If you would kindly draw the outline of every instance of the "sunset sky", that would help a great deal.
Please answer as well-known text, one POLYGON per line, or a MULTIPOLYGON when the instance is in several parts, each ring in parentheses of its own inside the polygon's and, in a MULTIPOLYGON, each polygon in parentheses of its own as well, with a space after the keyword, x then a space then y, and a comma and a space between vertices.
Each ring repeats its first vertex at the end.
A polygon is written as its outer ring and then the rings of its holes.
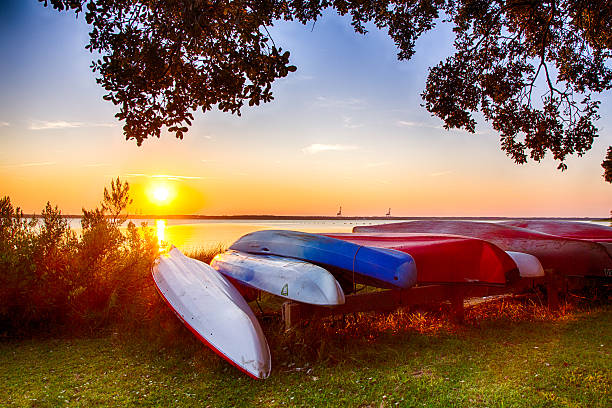
POLYGON ((297 23, 280 23, 271 30, 275 43, 291 51, 291 61, 299 70, 273 85, 274 102, 258 107, 244 109, 242 118, 221 112, 197 113, 195 123, 182 141, 169 134, 145 141, 141 147, 125 139, 113 105, 102 100, 103 93, 89 67, 92 56, 85 48, 89 30, 83 18, 42 7, 36 0, 9 0, 0 2, 0 195, 7 195, 26 212, 39 212, 48 200, 67 213, 80 213, 82 207, 92 208, 101 200, 103 188, 115 177, 129 181, 134 198, 131 213, 335 215, 340 204, 346 216, 384 215, 389 207, 395 216, 607 216, 612 208, 612 185, 604 182, 600 165, 608 145, 612 145, 612 95, 601 95, 600 138, 583 158, 570 157, 566 173, 559 172, 551 159, 518 167, 501 151, 497 134, 481 119, 476 134, 442 129, 442 122, 420 106, 428 67, 450 54, 452 38, 447 26, 420 38, 412 61, 397 62, 395 46, 386 34, 372 30, 366 37, 354 33, 347 19, 330 14, 307 28, 297 23))

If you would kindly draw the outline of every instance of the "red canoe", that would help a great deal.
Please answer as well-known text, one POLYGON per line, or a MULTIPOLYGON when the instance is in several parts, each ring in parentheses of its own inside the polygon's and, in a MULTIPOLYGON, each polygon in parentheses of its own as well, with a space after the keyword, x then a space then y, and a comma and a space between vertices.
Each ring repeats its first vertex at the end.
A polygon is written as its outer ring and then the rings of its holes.
POLYGON ((417 221, 368 226, 354 227, 353 232, 379 232, 452 234, 473 237, 488 241, 506 251, 514 251, 527 253, 536 256, 541 263, 544 269, 551 269, 568 276, 612 276, 612 258, 604 246, 599 243, 566 238, 510 226, 484 222, 439 220, 435 221, 424 220, 417 221))
POLYGON ((479 239, 449 235, 417 234, 359 234, 325 233, 326 236, 344 240, 360 245, 399 250, 407 253, 414 258, 417 270, 417 284, 455 284, 462 283, 486 285, 504 285, 519 279, 519 272, 516 264, 508 254, 493 244, 479 239))
POLYGON ((558 236, 562 237, 586 240, 598 242, 605 242, 612 243, 612 228, 605 226, 584 222, 563 221, 551 220, 519 220, 515 221, 506 221, 499 223, 507 226, 518 227, 558 236))

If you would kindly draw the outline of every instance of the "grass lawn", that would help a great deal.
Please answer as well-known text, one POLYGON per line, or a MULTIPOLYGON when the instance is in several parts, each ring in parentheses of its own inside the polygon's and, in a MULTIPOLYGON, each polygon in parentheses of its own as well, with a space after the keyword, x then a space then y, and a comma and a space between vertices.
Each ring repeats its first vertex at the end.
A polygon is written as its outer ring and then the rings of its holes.
POLYGON ((567 306, 562 313, 552 315, 533 305, 528 308, 523 301, 511 300, 476 306, 467 310, 467 324, 460 326, 449 323, 444 313, 432 312, 410 313, 400 311, 390 315, 351 316, 344 320, 282 334, 278 321, 263 324, 272 349, 273 369, 270 378, 263 381, 252 380, 194 341, 187 330, 179 330, 173 345, 110 334, 99 338, 8 340, 0 341, 0 406, 194 406, 417 406, 438 407, 461 406, 488 407, 612 407, 611 383, 612 307, 608 305, 567 306))

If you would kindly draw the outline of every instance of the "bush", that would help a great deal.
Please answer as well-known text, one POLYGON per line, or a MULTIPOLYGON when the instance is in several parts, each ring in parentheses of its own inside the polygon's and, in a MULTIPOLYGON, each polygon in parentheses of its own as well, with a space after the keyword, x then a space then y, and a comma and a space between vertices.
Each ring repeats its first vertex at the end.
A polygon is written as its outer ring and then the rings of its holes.
POLYGON ((71 230, 58 208, 49 203, 41 213, 40 221, 27 219, 19 208, 14 208, 8 196, 0 200, 0 334, 21 335, 59 327, 72 330, 97 329, 115 324, 139 325, 151 319, 150 312, 159 300, 150 277, 150 272, 159 251, 154 231, 144 224, 138 229, 131 221, 126 228, 121 228, 127 218, 125 210, 130 203, 128 182, 122 183, 119 178, 111 183, 110 189, 104 188, 104 198, 100 206, 92 210, 83 209, 82 232, 79 237, 71 230))

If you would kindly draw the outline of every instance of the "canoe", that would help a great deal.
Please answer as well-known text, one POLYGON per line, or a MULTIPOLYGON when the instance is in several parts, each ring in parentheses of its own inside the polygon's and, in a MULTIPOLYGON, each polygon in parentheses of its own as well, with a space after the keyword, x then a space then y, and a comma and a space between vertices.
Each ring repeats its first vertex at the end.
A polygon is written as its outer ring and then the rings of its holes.
POLYGON ((226 360, 248 375, 254 378, 267 378, 271 369, 270 351, 264 334, 254 314, 242 296, 223 276, 207 264, 185 256, 177 248, 173 248, 166 254, 160 256, 153 268, 152 274, 157 289, 168 305, 197 338, 226 360))
POLYGON ((600 242, 605 242, 612 243, 612 227, 583 222, 548 220, 514 220, 510 221, 499 222, 503 225, 523 228, 562 237, 567 238, 579 239, 600 242))
POLYGON ((343 304, 345 300, 343 291, 333 275, 323 268, 297 259, 268 255, 250 254, 229 250, 214 257, 210 265, 216 270, 224 275, 251 287, 268 292, 275 295, 304 303, 319 305, 334 305, 343 304))
POLYGON ((407 253, 414 259, 417 269, 417 284, 457 284, 504 285, 516 281, 519 277, 519 268, 511 256, 491 243, 478 239, 453 235, 435 234, 403 234, 381 233, 333 233, 324 235, 331 237, 348 241, 359 245, 395 249, 407 253))
POLYGON ((430 220, 415 221, 369 226, 354 227, 353 232, 389 232, 452 234, 477 238, 488 241, 506 251, 523 252, 537 257, 545 270, 550 269, 567 276, 594 276, 599 277, 612 275, 612 258, 604 246, 599 243, 560 237, 521 228, 485 222, 468 221, 430 220))
POLYGON ((416 281, 416 270, 414 261, 408 254, 398 251, 389 249, 365 247, 342 240, 327 237, 320 235, 294 231, 280 230, 265 230, 254 232, 243 236, 230 246, 230 249, 242 252, 273 255, 298 259, 318 265, 330 271, 339 282, 345 290, 349 290, 352 282, 385 288, 406 288, 412 286, 416 281))
POLYGON ((534 256, 526 253, 511 251, 505 251, 514 261, 518 267, 521 278, 534 278, 541 277, 545 276, 544 270, 539 260, 534 256))

